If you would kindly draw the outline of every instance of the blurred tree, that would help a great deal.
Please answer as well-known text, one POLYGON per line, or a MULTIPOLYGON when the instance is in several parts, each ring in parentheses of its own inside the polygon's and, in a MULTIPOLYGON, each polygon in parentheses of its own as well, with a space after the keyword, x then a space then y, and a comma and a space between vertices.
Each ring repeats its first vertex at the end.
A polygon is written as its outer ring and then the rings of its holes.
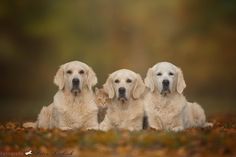
POLYGON ((129 68, 145 76, 147 68, 160 61, 170 61, 176 64, 182 68, 185 74, 186 81, 189 86, 186 91, 187 94, 196 95, 200 97, 213 97, 217 96, 234 98, 236 85, 235 81, 236 77, 236 65, 235 61, 236 55, 236 48, 235 44, 236 38, 236 24, 235 20, 236 14, 236 1, 232 0, 179 0, 175 1, 167 0, 156 1, 150 0, 145 1, 137 0, 125 1, 127 0, 103 0, 99 1, 89 0, 85 1, 79 0, 70 1, 56 0, 49 1, 45 0, 38 1, 24 0, 0 0, 0 66, 2 73, 0 79, 1 86, 0 95, 1 100, 13 100, 21 99, 26 100, 38 98, 40 100, 50 96, 56 88, 52 83, 53 76, 59 65, 71 60, 79 60, 87 63, 94 68, 99 78, 99 82, 98 87, 102 85, 109 73, 120 68, 129 68))

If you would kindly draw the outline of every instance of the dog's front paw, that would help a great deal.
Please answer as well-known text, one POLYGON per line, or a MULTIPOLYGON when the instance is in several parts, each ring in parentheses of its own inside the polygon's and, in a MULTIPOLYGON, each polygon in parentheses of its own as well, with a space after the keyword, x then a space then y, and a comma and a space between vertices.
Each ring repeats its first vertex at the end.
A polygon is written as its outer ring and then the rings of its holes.
POLYGON ((171 129, 172 131, 177 132, 183 131, 185 129, 181 126, 177 127, 175 127, 171 129))
POLYGON ((23 127, 26 128, 36 128, 37 126, 36 122, 27 122, 23 124, 23 127))
POLYGON ((73 129, 69 127, 60 127, 59 129, 64 131, 71 130, 73 129))
POLYGON ((204 125, 204 127, 213 127, 213 123, 206 122, 204 125))
POLYGON ((100 126, 93 126, 95 127, 90 127, 86 128, 87 131, 100 130, 99 127, 100 126))

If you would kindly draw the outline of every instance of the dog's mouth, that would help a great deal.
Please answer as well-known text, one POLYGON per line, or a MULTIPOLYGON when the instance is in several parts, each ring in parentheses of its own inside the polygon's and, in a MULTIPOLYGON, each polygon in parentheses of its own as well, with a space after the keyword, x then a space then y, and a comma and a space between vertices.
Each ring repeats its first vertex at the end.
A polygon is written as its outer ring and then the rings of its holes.
POLYGON ((127 96, 119 96, 118 99, 120 101, 123 103, 124 103, 129 100, 125 97, 127 96))
POLYGON ((79 87, 73 87, 71 90, 71 94, 72 92, 74 96, 77 96, 81 91, 79 87))
POLYGON ((162 92, 161 90, 161 95, 165 96, 171 93, 170 89, 168 88, 170 87, 163 87, 162 92))

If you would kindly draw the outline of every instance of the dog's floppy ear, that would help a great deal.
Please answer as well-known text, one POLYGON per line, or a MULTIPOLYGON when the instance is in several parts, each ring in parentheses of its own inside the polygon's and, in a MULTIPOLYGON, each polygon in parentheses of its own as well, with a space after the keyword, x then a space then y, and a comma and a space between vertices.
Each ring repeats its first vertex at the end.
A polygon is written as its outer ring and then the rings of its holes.
POLYGON ((140 75, 138 73, 137 75, 136 82, 135 83, 132 94, 133 94, 133 98, 136 99, 140 98, 140 96, 144 93, 145 89, 145 85, 140 75))
POLYGON ((182 94, 182 93, 186 86, 185 80, 184 79, 182 70, 179 68, 177 68, 177 76, 178 74, 177 79, 177 88, 176 88, 178 93, 181 94, 182 94))
POLYGON ((64 81, 64 70, 63 66, 64 65, 60 66, 54 78, 54 82, 59 88, 59 90, 62 90, 64 87, 65 82, 64 81))
POLYGON ((154 72, 152 68, 149 68, 149 69, 146 76, 145 81, 144 79, 145 84, 149 89, 150 87, 151 92, 154 92, 155 88, 154 77, 154 72))
POLYGON ((92 90, 92 87, 96 85, 97 83, 97 77, 95 73, 91 67, 88 67, 87 82, 87 83, 89 90, 92 90))
POLYGON ((106 81, 106 82, 103 86, 105 93, 107 93, 110 99, 114 98, 115 94, 115 93, 114 89, 112 85, 112 79, 110 75, 107 80, 106 81))

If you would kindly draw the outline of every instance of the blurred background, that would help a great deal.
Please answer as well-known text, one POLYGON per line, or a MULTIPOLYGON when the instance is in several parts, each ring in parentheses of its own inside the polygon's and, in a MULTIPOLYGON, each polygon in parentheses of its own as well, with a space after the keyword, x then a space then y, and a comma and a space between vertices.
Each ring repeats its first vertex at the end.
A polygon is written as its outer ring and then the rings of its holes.
POLYGON ((0 0, 0 67, 1 71, 0 78, 0 121, 13 120, 21 121, 35 119, 42 106, 50 104, 57 89, 53 82, 53 78, 60 64, 73 60, 78 60, 86 63, 94 69, 99 79, 98 88, 104 83, 108 74, 121 68, 128 68, 139 73, 144 77, 148 68, 158 62, 163 61, 170 61, 182 68, 187 85, 185 94, 190 101, 197 101, 205 108, 208 115, 221 113, 230 114, 236 113, 236 45, 236 0, 230 0, 136 0, 85 0, 71 0, 67 1, 61 0, 42 0, 38 1, 26 0, 0 0))

